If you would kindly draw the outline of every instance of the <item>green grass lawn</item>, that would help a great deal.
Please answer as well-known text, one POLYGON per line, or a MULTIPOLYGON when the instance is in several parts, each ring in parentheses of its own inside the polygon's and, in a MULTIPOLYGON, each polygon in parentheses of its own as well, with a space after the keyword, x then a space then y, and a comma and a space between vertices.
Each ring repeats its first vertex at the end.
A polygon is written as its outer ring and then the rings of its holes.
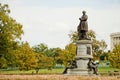
POLYGON ((120 69, 108 67, 99 67, 98 69, 98 73, 104 75, 104 74, 108 74, 110 72, 119 71, 120 73, 120 69))
MULTIPOLYGON (((0 74, 35 74, 36 73, 35 70, 24 71, 14 70, 0 70, 0 74)), ((64 69, 65 68, 59 68, 50 70, 46 69, 41 69, 39 70, 39 74, 62 74, 62 73, 64 69)), ((99 67, 98 69, 98 73, 103 74, 107 74, 109 70, 110 71, 120 71, 120 69, 113 68, 107 67, 99 67)))
MULTIPOLYGON (((37 72, 34 70, 24 71, 16 70, 0 70, 0 74, 35 74, 37 72)), ((62 73, 64 69, 62 68, 58 69, 54 69, 50 70, 46 69, 41 69, 39 70, 39 74, 62 74, 62 73)))
POLYGON ((100 67, 99 69, 98 67, 98 72, 102 72, 115 71, 120 71, 120 69, 108 67, 100 67))

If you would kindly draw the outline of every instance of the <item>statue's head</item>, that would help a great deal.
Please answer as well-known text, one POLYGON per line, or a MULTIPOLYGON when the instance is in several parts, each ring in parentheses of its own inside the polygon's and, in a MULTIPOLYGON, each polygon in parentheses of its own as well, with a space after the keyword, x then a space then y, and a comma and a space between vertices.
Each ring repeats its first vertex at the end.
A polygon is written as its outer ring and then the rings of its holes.
POLYGON ((86 14, 86 11, 82 11, 83 14, 86 14))

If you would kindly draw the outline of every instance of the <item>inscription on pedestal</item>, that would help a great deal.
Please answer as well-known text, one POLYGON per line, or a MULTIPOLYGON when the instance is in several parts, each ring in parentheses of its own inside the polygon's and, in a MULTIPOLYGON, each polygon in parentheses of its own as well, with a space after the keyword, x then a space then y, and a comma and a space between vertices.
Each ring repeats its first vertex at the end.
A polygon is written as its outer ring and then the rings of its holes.
POLYGON ((84 55, 86 54, 86 51, 87 49, 85 45, 79 45, 77 49, 77 56, 84 55))

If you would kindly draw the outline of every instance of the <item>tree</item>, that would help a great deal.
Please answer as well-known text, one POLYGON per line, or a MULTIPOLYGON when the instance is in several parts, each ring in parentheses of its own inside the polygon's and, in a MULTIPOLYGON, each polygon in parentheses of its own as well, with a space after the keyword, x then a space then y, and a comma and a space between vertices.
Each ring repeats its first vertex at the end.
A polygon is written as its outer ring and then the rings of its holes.
POLYGON ((60 57, 60 54, 62 50, 61 48, 50 48, 49 51, 49 56, 53 58, 54 60, 54 65, 57 64, 61 64, 62 66, 63 62, 60 57))
POLYGON ((46 44, 42 43, 39 44, 32 47, 35 52, 38 53, 45 55, 47 55, 48 50, 48 46, 46 44))
POLYGON ((32 49, 32 47, 31 49, 29 45, 26 41, 26 43, 22 43, 19 49, 20 50, 16 50, 16 55, 15 53, 16 57, 16 62, 17 66, 19 69, 20 70, 29 70, 35 68, 37 65, 37 60, 38 62, 37 55, 32 49))
POLYGON ((104 53, 100 55, 100 60, 103 61, 108 60, 108 52, 104 52, 104 53))
POLYGON ((6 59, 4 60, 8 62, 5 63, 7 63, 6 65, 12 64, 14 60, 13 53, 17 46, 18 42, 18 40, 22 39, 21 38, 22 33, 23 35, 22 25, 19 23, 15 21, 17 20, 15 20, 9 16, 10 12, 10 10, 7 4, 2 5, 1 3, 0 5, 0 55, 2 59, 6 59), (12 58, 9 58, 10 57, 12 58))
POLYGON ((4 57, 0 57, 0 68, 7 68, 7 62, 5 58, 4 57))
POLYGON ((80 38, 78 36, 78 32, 76 31, 71 31, 70 34, 67 35, 69 36, 71 43, 77 42, 76 41, 80 38))
POLYGON ((51 69, 54 65, 54 59, 52 57, 48 57, 42 54, 37 53, 37 57, 38 61, 37 62, 37 66, 35 68, 37 74, 40 69, 45 69, 46 68, 51 69))
POLYGON ((46 44, 42 43, 39 44, 32 47, 34 51, 35 52, 36 52, 38 56, 37 57, 38 61, 37 64, 38 64, 36 68, 35 69, 37 74, 39 70, 39 69, 46 68, 51 69, 56 63, 56 56, 58 56, 57 53, 59 52, 54 51, 57 49, 55 48, 48 49, 48 46, 46 44))
POLYGON ((94 59, 96 59, 100 60, 100 57, 107 55, 104 51, 107 47, 107 45, 105 41, 103 40, 99 40, 93 39, 93 41, 92 46, 94 59))
POLYGON ((120 45, 116 45, 112 52, 109 53, 109 57, 108 58, 112 67, 119 68, 120 68, 120 45))
POLYGON ((67 45, 66 46, 64 50, 63 49, 60 55, 60 57, 62 60, 65 67, 69 66, 71 62, 75 59, 76 51, 76 45, 72 43, 71 43, 67 45))

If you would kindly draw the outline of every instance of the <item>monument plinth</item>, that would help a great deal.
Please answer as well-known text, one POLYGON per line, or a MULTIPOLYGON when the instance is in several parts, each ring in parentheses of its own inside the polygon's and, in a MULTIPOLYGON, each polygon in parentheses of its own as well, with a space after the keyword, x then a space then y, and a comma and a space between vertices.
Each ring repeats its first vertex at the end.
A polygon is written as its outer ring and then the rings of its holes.
POLYGON ((72 69, 68 69, 67 74, 70 75, 91 75, 92 73, 88 68, 88 63, 90 58, 94 58, 92 56, 92 41, 90 40, 78 40, 76 43, 77 48, 77 52, 76 57, 77 68, 72 69))

